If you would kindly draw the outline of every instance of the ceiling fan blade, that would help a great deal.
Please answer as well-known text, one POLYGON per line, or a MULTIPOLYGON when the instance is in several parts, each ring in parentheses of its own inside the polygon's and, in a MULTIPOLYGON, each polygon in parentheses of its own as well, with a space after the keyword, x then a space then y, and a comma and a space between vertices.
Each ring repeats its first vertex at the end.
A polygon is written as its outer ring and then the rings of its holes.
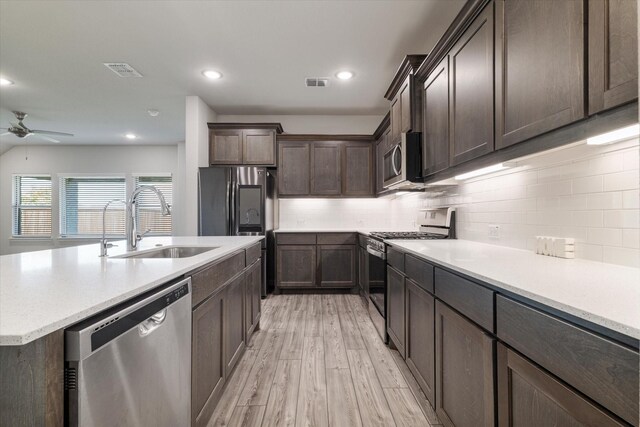
POLYGON ((31 130, 30 132, 34 134, 39 134, 41 135, 46 134, 50 135, 67 136, 71 137, 74 136, 73 134, 69 133, 58 132, 43 130, 31 130))
POLYGON ((56 139, 40 134, 39 133, 38 137, 54 143, 60 143, 60 141, 56 139))

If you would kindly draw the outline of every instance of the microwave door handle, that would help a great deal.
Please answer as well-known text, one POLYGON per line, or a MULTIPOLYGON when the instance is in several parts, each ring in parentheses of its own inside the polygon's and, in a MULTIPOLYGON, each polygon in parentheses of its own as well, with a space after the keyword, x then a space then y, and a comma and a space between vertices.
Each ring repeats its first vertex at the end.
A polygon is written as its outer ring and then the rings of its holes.
POLYGON ((391 157, 391 162, 393 170, 395 174, 395 176, 399 176, 400 175, 400 171, 396 168, 396 164, 395 159, 397 153, 400 148, 400 145, 396 145, 393 150, 391 157))

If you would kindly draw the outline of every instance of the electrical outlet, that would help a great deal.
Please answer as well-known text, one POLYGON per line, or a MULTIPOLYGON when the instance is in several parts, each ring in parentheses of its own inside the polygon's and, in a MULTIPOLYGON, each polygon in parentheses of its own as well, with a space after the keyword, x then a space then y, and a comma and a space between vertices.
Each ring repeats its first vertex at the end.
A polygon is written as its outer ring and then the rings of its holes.
POLYGON ((488 226, 488 233, 490 238, 495 239, 499 239, 500 237, 500 226, 498 225, 493 224, 488 226))

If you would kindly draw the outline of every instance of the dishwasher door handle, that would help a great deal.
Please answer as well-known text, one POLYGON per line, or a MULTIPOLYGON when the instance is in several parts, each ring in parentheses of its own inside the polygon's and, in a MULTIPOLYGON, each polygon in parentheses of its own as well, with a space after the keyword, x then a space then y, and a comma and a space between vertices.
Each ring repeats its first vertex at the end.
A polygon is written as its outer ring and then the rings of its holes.
POLYGON ((167 313, 167 308, 161 310, 138 325, 139 333, 141 337, 147 336, 162 325, 166 319, 167 313))

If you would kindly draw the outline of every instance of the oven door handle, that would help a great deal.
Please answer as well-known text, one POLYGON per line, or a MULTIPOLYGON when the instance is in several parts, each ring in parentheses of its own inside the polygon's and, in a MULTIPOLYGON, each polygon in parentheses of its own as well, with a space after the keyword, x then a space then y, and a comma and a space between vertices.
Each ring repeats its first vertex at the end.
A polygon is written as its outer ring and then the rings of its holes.
POLYGON ((376 250, 368 246, 367 247, 366 249, 368 253, 374 256, 383 260, 386 260, 386 253, 376 250))

